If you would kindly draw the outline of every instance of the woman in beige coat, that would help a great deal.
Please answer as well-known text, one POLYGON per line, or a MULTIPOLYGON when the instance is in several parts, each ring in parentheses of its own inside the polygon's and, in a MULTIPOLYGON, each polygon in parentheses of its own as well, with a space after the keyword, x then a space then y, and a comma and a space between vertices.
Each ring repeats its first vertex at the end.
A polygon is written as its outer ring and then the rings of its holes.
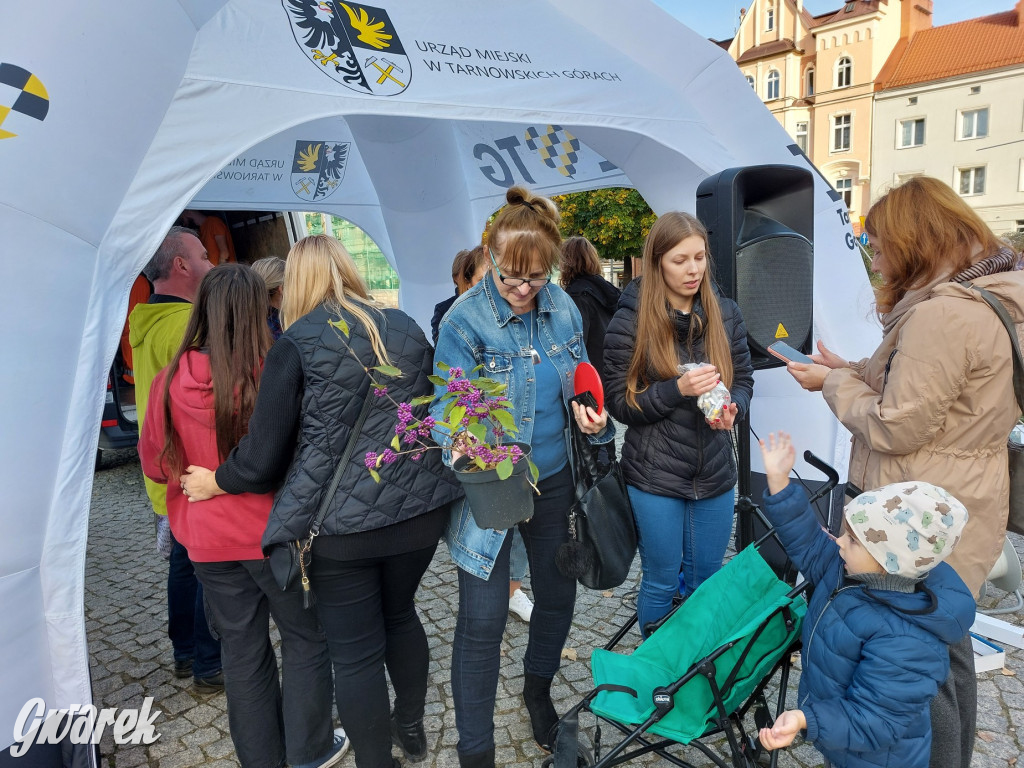
MULTIPOLYGON (((1007 332, 990 306, 973 290, 958 283, 967 280, 997 295, 1016 323, 1024 323, 1024 273, 1016 271, 1016 254, 1000 242, 978 215, 947 185, 930 177, 916 177, 888 192, 872 206, 864 222, 874 254, 871 268, 884 279, 875 299, 883 330, 882 342, 870 358, 850 363, 819 343, 814 365, 790 363, 787 369, 806 390, 821 391, 831 410, 853 435, 849 481, 865 490, 900 481, 919 480, 942 486, 965 504, 971 514, 961 541, 948 561, 976 596, 1002 549, 1008 505, 1007 437, 1019 415, 1012 384, 1012 350, 1007 332)), ((969 768, 975 735, 977 689, 970 638, 951 648, 951 675, 932 704, 933 737, 931 767, 969 768)))

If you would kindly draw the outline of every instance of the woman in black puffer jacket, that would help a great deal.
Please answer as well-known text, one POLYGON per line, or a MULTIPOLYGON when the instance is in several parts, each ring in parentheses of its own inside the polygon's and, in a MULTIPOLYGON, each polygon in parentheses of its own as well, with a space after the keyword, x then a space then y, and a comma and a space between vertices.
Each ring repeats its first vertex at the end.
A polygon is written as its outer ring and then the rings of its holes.
POLYGON ((720 568, 732 528, 734 488, 737 478, 730 434, 735 420, 748 411, 754 382, 746 332, 737 304, 715 293, 712 283, 706 231, 697 219, 687 213, 673 212, 660 216, 644 243, 643 276, 626 287, 605 338, 605 376, 608 408, 613 416, 628 427, 621 457, 639 533, 639 548, 643 571, 637 606, 642 631, 668 613, 677 588, 686 596, 720 568), (699 396, 712 390, 720 379, 729 390, 732 403, 710 422, 696 404, 699 396), (676 366, 692 362, 710 364, 681 374, 676 366))

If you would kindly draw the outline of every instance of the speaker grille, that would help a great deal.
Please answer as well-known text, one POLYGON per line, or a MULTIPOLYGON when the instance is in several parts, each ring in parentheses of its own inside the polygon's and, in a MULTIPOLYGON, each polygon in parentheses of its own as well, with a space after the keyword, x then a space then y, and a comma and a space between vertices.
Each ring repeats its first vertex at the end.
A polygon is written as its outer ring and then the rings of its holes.
POLYGON ((780 339, 799 349, 809 341, 812 321, 813 251, 811 244, 799 234, 774 236, 746 244, 736 251, 736 300, 741 309, 753 352, 765 353, 768 345, 780 339), (780 324, 788 336, 779 333, 780 324))

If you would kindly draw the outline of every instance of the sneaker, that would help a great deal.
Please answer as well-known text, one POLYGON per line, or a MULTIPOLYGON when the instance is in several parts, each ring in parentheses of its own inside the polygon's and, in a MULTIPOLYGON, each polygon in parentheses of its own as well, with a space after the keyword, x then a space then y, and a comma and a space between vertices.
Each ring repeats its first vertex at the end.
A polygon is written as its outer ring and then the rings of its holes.
POLYGON ((517 615, 524 622, 529 623, 532 613, 534 607, 532 602, 526 594, 520 589, 516 589, 509 600, 509 611, 517 615))
POLYGON ((193 689, 197 692, 203 694, 212 694, 224 691, 224 681, 223 672, 217 672, 216 674, 204 677, 193 677, 193 689))
POLYGON ((193 672, 193 658, 182 660, 174 660, 173 672, 175 678, 184 679, 192 676, 193 672))
POLYGON ((333 744, 331 750, 324 756, 316 760, 306 763, 293 766, 291 768, 329 768, 339 763, 348 751, 350 747, 350 742, 343 728, 339 727, 333 731, 333 744))

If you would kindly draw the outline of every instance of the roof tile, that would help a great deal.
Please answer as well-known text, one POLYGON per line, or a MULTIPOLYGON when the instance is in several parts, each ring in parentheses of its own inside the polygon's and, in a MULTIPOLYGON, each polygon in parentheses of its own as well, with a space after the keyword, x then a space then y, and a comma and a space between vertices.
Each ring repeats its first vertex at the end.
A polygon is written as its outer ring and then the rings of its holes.
POLYGON ((919 31, 910 39, 909 44, 889 77, 881 85, 881 90, 890 89, 1024 63, 1024 27, 1020 23, 1016 9, 1009 11, 919 31))

